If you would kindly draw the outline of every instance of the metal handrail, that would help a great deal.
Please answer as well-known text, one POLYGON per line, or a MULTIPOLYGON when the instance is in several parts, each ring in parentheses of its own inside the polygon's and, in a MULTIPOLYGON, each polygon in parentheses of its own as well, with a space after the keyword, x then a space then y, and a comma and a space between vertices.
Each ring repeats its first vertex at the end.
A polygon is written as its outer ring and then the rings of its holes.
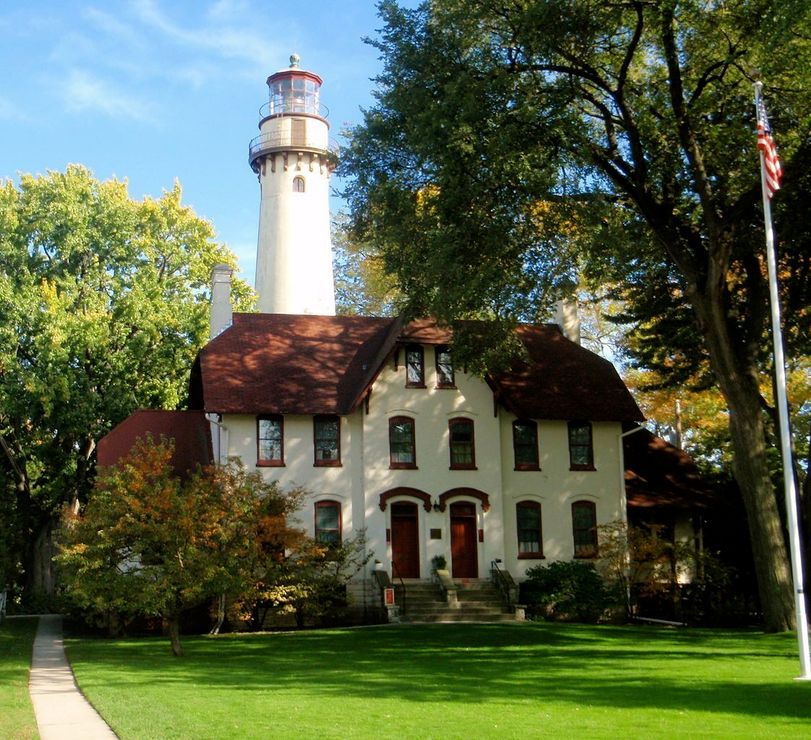
POLYGON ((509 572, 500 568, 498 559, 491 562, 491 576, 494 584, 501 593, 508 610, 514 606, 514 599, 517 589, 515 582, 509 572))
POLYGON ((337 159, 339 146, 333 139, 328 140, 326 151, 321 142, 315 141, 316 137, 306 137, 303 142, 299 140, 294 141, 291 132, 275 132, 261 134, 253 138, 249 143, 249 164, 256 170, 255 162, 262 154, 288 149, 295 149, 303 151, 326 152, 328 158, 337 159))
MULTIPOLYGON (((401 576, 395 562, 392 560, 391 564, 392 568, 392 580, 395 580, 399 581, 399 587, 402 595, 401 612, 404 614, 406 610, 406 589, 403 578, 401 576)), ((398 586, 394 584, 394 586, 396 595, 398 586)), ((395 603, 397 603, 397 599, 395 599, 395 603)))
POLYGON ((286 100, 280 100, 276 99, 267 102, 261 106, 259 110, 260 118, 264 119, 272 116, 288 114, 301 114, 314 115, 326 119, 329 115, 329 110, 327 106, 304 99, 286 100))

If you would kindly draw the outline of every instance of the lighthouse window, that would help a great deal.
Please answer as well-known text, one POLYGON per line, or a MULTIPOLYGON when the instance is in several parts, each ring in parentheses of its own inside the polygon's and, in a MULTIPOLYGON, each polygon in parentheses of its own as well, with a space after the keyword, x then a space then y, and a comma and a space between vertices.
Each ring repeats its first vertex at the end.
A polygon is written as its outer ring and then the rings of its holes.
POLYGON ((305 192, 305 183, 304 178, 300 176, 296 176, 293 180, 293 192, 300 193, 305 192))

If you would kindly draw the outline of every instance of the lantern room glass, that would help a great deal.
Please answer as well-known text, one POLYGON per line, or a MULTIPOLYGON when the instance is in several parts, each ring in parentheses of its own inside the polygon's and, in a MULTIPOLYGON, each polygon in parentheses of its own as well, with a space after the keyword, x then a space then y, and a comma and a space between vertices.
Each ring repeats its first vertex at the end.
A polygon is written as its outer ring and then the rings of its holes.
POLYGON ((270 115, 285 113, 303 113, 315 115, 319 115, 319 100, 320 86, 314 80, 304 76, 292 75, 287 75, 271 82, 269 88, 270 93, 269 110, 270 115))

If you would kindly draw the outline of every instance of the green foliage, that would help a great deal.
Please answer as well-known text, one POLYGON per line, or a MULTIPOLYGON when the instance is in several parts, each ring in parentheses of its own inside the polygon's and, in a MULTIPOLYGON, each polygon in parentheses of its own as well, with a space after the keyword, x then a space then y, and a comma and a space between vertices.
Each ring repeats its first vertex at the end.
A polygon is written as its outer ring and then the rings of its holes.
POLYGON ((302 540, 288 556, 271 562, 259 591, 256 611, 259 616, 257 625, 261 628, 267 608, 283 613, 294 614, 297 626, 302 627, 309 623, 321 621, 340 621, 343 613, 348 604, 346 590, 348 582, 373 558, 373 552, 367 549, 364 531, 338 545, 325 545, 310 539, 302 540))
POLYGON ((395 288, 393 278, 385 272, 382 257, 372 245, 352 240, 345 226, 344 219, 340 219, 337 223, 333 223, 332 235, 333 257, 335 277, 336 310, 339 315, 388 316, 398 314, 398 303, 403 299, 395 288))
MULTIPOLYGON (((189 367, 206 338, 210 273, 214 263, 236 264, 232 253, 214 241, 213 227, 182 204, 179 184, 158 199, 130 200, 125 182, 96 180, 84 167, 72 165, 64 172, 20 176, 19 184, 0 182, 0 502, 5 530, 0 533, 11 555, 2 566, 8 579, 23 580, 29 592, 43 587, 46 556, 33 545, 46 540, 52 519, 63 503, 85 499, 92 485, 96 441, 138 407, 177 409, 185 403, 189 367)), ((241 281, 234 281, 238 305, 247 306, 250 290, 241 281)))
POLYGON ((617 319, 631 328, 626 351, 636 363, 678 383, 694 377, 716 382, 727 406, 736 475, 750 517, 757 576, 767 621, 772 629, 789 629, 793 613, 790 577, 768 465, 773 439, 763 409, 759 377, 769 369, 768 310, 752 83, 762 77, 785 167, 784 188, 773 201, 776 223, 786 223, 779 265, 784 303, 798 309, 787 321, 789 345, 799 354, 809 350, 808 300, 811 283, 809 232, 798 217, 811 191, 811 107, 811 7, 807 3, 734 0, 730 2, 549 0, 501 4, 478 0, 436 0, 409 11, 387 0, 379 4, 383 25, 374 44, 385 63, 377 82, 377 102, 353 131, 342 173, 352 177, 348 190, 355 239, 374 243, 407 299, 407 312, 434 316, 454 326, 463 318, 497 318, 505 332, 516 320, 545 317, 552 299, 569 295, 582 276, 625 307, 617 319))
POLYGON ((591 562, 573 561, 556 561, 546 565, 535 566, 527 570, 527 579, 520 584, 520 601, 527 605, 531 617, 553 620, 578 621, 595 623, 603 616, 610 604, 610 599, 600 575, 591 562))
POLYGON ((78 515, 67 512, 64 524, 62 553, 59 557, 67 598, 91 617, 127 619, 137 616, 160 617, 168 621, 175 654, 180 654, 178 626, 181 613, 219 594, 241 595, 253 590, 271 555, 298 540, 300 534, 286 527, 286 515, 297 507, 298 495, 283 495, 274 484, 267 484, 258 473, 248 473, 237 460, 225 466, 211 466, 182 477, 171 468, 172 443, 139 439, 129 456, 116 466, 103 471, 85 509, 78 515))

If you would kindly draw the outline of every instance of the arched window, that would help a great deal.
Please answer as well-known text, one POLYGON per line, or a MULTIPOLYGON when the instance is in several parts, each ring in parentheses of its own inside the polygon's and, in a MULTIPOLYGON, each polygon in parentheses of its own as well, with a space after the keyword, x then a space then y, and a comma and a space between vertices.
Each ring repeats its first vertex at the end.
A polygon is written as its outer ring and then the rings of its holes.
POLYGON ((537 423, 530 420, 514 420, 513 425, 514 470, 539 470, 539 465, 537 423))
POLYGON ((305 182, 304 178, 300 176, 296 176, 293 180, 293 192, 300 193, 305 192, 305 182))
POLYGON ((450 469, 476 469, 475 456, 474 423, 471 419, 464 418, 454 418, 449 421, 450 469))
POLYGON ((577 501, 572 504, 572 521, 574 548, 574 557, 579 558, 593 558, 597 556, 598 539, 596 521, 596 506, 594 502, 588 501, 577 501))
POLYGON ((518 557, 523 559, 538 558, 543 558, 543 550, 541 504, 534 501, 521 501, 516 504, 518 552, 518 557))
POLYGON ((414 418, 398 416, 389 419, 390 467, 395 468, 416 468, 415 445, 415 431, 414 418))
POLYGON ((341 506, 340 502, 334 501, 320 501, 315 503, 315 538, 317 542, 332 547, 336 547, 340 545, 342 540, 342 525, 341 506))

